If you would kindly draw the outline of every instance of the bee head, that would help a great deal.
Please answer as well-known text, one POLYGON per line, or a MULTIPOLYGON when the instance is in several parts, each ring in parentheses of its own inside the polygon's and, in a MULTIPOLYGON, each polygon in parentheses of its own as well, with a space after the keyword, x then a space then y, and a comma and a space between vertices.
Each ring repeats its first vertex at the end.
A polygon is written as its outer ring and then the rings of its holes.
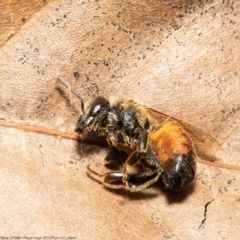
POLYGON ((109 101, 105 98, 101 96, 96 97, 94 100, 80 117, 76 125, 75 132, 83 133, 85 132, 89 132, 93 130, 99 125, 101 125, 102 120, 107 116, 109 109, 110 105, 109 101))

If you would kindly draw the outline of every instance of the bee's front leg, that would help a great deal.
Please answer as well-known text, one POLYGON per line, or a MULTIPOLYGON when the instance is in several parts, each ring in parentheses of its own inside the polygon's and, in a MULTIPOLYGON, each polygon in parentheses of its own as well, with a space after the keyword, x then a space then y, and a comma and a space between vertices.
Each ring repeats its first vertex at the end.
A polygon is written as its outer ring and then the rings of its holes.
POLYGON ((148 137, 148 133, 147 130, 143 130, 140 136, 139 140, 138 151, 141 152, 146 152, 147 148, 148 137))

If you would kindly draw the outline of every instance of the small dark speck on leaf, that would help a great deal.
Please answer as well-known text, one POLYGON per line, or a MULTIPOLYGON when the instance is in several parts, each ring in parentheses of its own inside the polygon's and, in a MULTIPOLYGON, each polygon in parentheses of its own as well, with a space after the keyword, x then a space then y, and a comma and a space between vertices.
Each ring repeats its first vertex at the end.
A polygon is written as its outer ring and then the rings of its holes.
POLYGON ((80 76, 79 72, 74 72, 73 74, 75 79, 78 80, 80 76))

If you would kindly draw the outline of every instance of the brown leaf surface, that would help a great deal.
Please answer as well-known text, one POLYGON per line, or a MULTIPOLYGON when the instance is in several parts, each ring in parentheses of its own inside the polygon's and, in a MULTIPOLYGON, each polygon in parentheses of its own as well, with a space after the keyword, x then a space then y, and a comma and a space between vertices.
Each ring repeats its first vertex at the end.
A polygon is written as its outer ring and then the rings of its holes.
POLYGON ((239 103, 240 88, 239 75, 240 49, 239 38, 240 10, 239 1, 176 1, 70 1, 51 1, 47 4, 39 1, 39 5, 26 6, 24 1, 18 1, 17 5, 12 1, 2 1, 0 7, 3 18, 0 30, 2 34, 0 57, 0 129, 0 194, 0 235, 7 237, 15 236, 42 237, 69 237, 81 239, 239 239, 240 203, 240 184, 239 159, 240 154, 239 103), (74 141, 75 135, 63 134, 59 131, 72 133, 79 114, 80 102, 72 96, 73 107, 72 111, 67 90, 56 81, 57 76, 66 79, 87 101, 92 95, 118 96, 136 100, 148 106, 181 119, 209 133, 223 144, 224 151, 217 156, 221 159, 218 164, 229 164, 233 169, 198 163, 196 180, 181 193, 171 193, 156 185, 140 193, 130 193, 108 190, 86 176, 86 165, 103 160, 106 149, 74 141), (17 16, 11 19, 23 19, 28 14, 27 22, 15 24, 15 20, 9 21, 10 16, 14 16, 17 7, 17 16), (12 28, 16 29, 12 38, 7 37, 12 28))

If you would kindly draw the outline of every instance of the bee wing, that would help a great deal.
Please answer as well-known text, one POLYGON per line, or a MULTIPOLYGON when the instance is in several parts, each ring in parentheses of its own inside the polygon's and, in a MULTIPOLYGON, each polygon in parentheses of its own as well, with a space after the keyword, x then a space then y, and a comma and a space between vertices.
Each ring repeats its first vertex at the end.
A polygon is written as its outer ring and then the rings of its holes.
POLYGON ((150 108, 146 108, 146 109, 150 116, 154 118, 157 122, 161 124, 165 121, 169 121, 176 122, 183 128, 192 140, 198 156, 206 159, 212 161, 216 160, 215 155, 216 153, 222 149, 222 147, 219 142, 218 142, 212 137, 206 133, 201 130, 196 128, 185 122, 175 118, 169 116, 156 110, 150 108))

